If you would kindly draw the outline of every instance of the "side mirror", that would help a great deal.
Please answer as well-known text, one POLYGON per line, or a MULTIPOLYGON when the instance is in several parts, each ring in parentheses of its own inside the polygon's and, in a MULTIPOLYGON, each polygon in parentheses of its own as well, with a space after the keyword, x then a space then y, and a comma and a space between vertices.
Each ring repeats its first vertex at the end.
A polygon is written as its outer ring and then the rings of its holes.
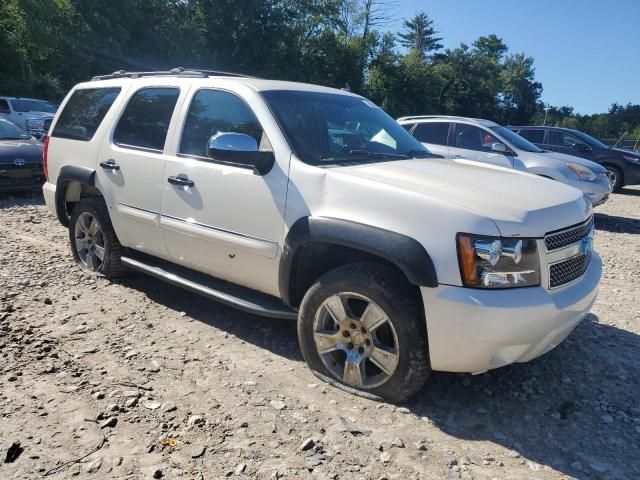
POLYGON ((575 143, 572 148, 577 151, 587 151, 591 149, 585 144, 583 143, 575 143))
POLYGON ((493 144, 492 142, 490 149, 492 152, 501 153, 506 155, 510 154, 510 151, 505 144, 498 142, 494 142, 493 144))
POLYGON ((265 175, 270 171, 275 162, 275 157, 273 151, 259 151, 257 141, 249 135, 241 133, 229 132, 219 132, 209 139, 207 149, 209 158, 217 161, 234 165, 249 167, 253 168, 254 172, 259 175, 265 175))

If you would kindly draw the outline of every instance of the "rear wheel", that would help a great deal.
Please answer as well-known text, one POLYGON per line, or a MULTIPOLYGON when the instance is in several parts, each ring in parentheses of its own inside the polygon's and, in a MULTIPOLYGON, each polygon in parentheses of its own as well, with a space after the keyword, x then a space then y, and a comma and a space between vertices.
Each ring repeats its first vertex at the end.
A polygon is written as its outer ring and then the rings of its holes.
POLYGON ((428 346, 425 320, 416 290, 400 273, 393 269, 382 265, 363 263, 347 265, 325 274, 309 289, 302 302, 298 324, 298 333, 302 352, 310 368, 323 379, 343 389, 375 398, 399 402, 407 399, 421 388, 429 375, 428 346))
POLYGON ((69 228, 70 242, 73 255, 79 267, 87 273, 100 276, 115 277, 123 275, 127 270, 120 260, 123 248, 120 244, 114 232, 106 206, 101 198, 95 197, 81 199, 72 211, 69 228))
POLYGON ((623 173, 619 168, 612 165, 604 165, 608 173, 610 186, 612 191, 615 192, 619 191, 623 186, 623 173))

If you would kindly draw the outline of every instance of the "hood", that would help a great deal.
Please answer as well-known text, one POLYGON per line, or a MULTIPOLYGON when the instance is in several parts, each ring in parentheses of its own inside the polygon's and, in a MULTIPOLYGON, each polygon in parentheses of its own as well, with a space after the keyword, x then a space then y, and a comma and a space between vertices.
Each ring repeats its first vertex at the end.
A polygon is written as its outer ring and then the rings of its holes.
POLYGON ((29 140, 0 140, 0 165, 5 165, 9 164, 13 165, 16 159, 23 159, 26 164, 42 164, 43 145, 35 140, 31 139, 29 140))
POLYGON ((493 221, 503 236, 541 237, 546 233, 582 222, 591 215, 591 206, 580 191, 564 184, 526 173, 467 160, 414 159, 337 168, 341 173, 384 184, 391 187, 450 203, 493 221))
POLYGON ((565 164, 570 162, 578 164, 590 169, 595 173, 606 173, 606 169, 601 165, 595 162, 585 159, 581 157, 570 155, 557 152, 545 152, 541 154, 555 159, 563 162, 565 164))
POLYGON ((621 149, 617 148, 614 148, 607 151, 611 151, 615 152, 620 155, 624 155, 629 156, 640 159, 640 153, 629 150, 621 149))

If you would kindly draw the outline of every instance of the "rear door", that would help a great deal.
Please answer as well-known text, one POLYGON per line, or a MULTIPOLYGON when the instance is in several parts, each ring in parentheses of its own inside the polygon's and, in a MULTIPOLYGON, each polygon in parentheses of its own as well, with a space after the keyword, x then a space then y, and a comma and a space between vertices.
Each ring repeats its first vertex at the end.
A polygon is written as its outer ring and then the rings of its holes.
POLYGON ((160 214, 166 157, 164 150, 174 111, 181 97, 181 89, 167 80, 165 84, 158 86, 145 86, 130 89, 124 108, 102 144, 99 154, 97 177, 110 210, 113 224, 121 243, 128 247, 163 257, 167 256, 166 246, 160 225, 160 214))
POLYGON ((515 132, 530 142, 540 147, 540 148, 544 148, 545 142, 545 129, 541 128, 531 129, 527 128, 528 129, 522 129, 515 132))
POLYGON ((449 143, 449 135, 451 124, 450 122, 426 122, 424 123, 418 123, 412 132, 413 136, 424 145, 433 153, 449 159, 451 155, 449 143))
POLYGON ((460 123, 455 123, 454 136, 453 144, 450 150, 451 158, 459 158, 468 159, 509 168, 512 168, 512 161, 510 156, 503 153, 492 151, 492 145, 495 143, 503 143, 498 139, 488 130, 472 125, 460 123))

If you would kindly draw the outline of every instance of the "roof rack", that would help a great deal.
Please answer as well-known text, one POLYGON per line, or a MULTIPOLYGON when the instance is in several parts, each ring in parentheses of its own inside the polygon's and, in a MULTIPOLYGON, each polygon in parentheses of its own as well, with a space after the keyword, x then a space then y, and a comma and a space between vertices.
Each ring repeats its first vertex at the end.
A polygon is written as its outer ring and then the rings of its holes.
POLYGON ((124 70, 120 70, 108 75, 94 76, 91 81, 114 79, 121 78, 130 78, 135 79, 143 77, 160 76, 169 76, 188 77, 205 78, 214 76, 229 77, 256 78, 251 76, 237 73, 213 70, 206 70, 191 68, 178 67, 167 71, 128 72, 124 70))
POLYGON ((396 119, 399 121, 416 120, 424 119, 437 118, 457 119, 465 118, 466 119, 467 117, 456 116, 450 115, 417 115, 413 116, 407 116, 396 119))

